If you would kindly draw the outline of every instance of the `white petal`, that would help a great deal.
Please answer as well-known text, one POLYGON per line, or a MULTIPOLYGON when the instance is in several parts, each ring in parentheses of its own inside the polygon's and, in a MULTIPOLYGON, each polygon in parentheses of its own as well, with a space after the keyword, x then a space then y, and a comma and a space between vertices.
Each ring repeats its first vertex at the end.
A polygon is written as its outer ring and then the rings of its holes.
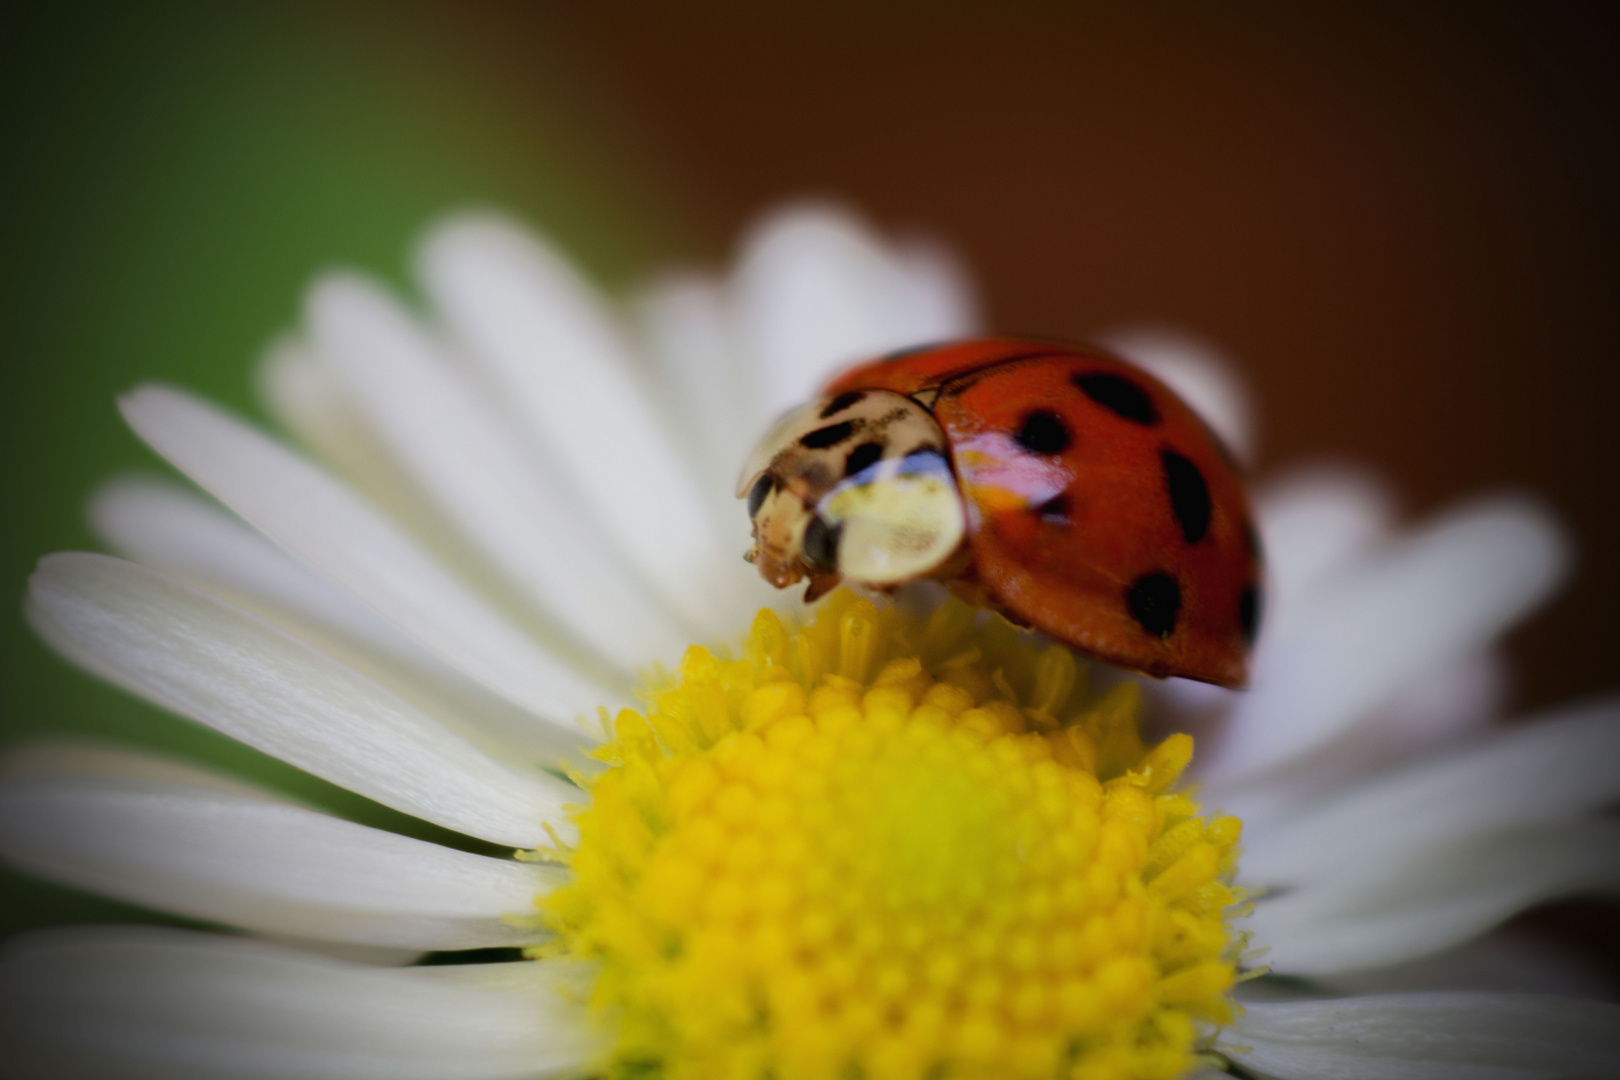
MULTIPOLYGON (((304 448, 329 461, 347 457, 343 450, 352 431, 363 430, 363 423, 345 394, 335 375, 325 367, 302 340, 290 336, 275 340, 265 351, 255 372, 260 400, 277 424, 296 439, 304 448)), ((381 458, 380 449, 373 444, 370 448, 381 458)))
MULTIPOLYGON (((737 472, 758 434, 747 389, 748 372, 737 354, 722 290, 714 281, 693 273, 666 276, 650 284, 636 300, 635 310, 647 355, 652 359, 661 402, 672 421, 671 429, 685 437, 720 543, 739 556, 749 545, 749 529, 745 505, 734 493, 737 472)), ((768 606, 787 611, 800 606, 797 595, 772 589, 757 574, 745 571, 739 591, 744 598, 743 615, 768 606)))
POLYGON ((203 588, 270 621, 384 685, 500 757, 521 757, 548 768, 566 760, 576 768, 589 763, 577 753, 583 740, 579 729, 543 722, 446 665, 346 593, 310 572, 238 519, 189 490, 169 482, 145 477, 125 477, 103 484, 90 499, 88 515, 95 533, 118 553, 203 588))
POLYGON ((371 828, 272 800, 162 782, 98 777, 31 777, 0 781, 0 856, 26 872, 157 909, 264 932, 422 950, 464 949, 532 943, 546 934, 509 923, 505 916, 533 916, 535 900, 559 883, 560 870, 467 853, 371 828))
POLYGON ((1456 660, 1480 648, 1546 597, 1564 575, 1570 557, 1561 531, 1543 511, 1527 501, 1504 498, 1477 503, 1449 515, 1339 577, 1290 622, 1287 634, 1273 634, 1255 656, 1251 690, 1235 702, 1233 715, 1203 774, 1214 784, 1253 777, 1320 747, 1381 707, 1425 671, 1456 660))
POLYGON ((557 958, 538 962, 503 962, 431 965, 417 969, 412 974, 424 980, 452 985, 491 989, 531 997, 544 1013, 556 1009, 553 999, 559 991, 566 1000, 584 1003, 595 984, 598 968, 593 963, 569 958, 557 958))
POLYGON ((1620 894, 1620 822, 1589 820, 1538 825, 1424 849, 1401 861, 1342 865, 1338 874, 1275 897, 1261 897, 1249 922, 1257 944, 1270 948, 1265 960, 1277 973, 1306 975, 1370 969, 1438 952, 1476 936, 1534 904, 1568 895, 1620 894))
POLYGON ((306 954, 268 943, 164 929, 107 927, 42 933, 11 943, 0 966, 0 1039, 8 1048, 7 1075, 20 1080, 192 1080, 524 1080, 577 1072, 601 1047, 583 1006, 547 988, 556 979, 546 964, 525 963, 501 985, 486 975, 482 984, 434 975, 434 969, 373 968, 306 954))
POLYGON ((363 413, 332 364, 304 340, 284 337, 273 344, 262 357, 258 371, 259 391, 268 411, 296 441, 298 445, 351 492, 383 512, 391 525, 404 533, 484 603, 527 631, 538 617, 514 595, 511 585, 467 539, 408 471, 363 413))
POLYGON ((405 473, 353 403, 336 374, 300 339, 282 338, 265 351, 257 370, 258 393, 271 417, 307 451, 421 541, 459 569, 464 569, 468 554, 449 527, 405 473))
POLYGON ((628 673, 654 659, 673 660, 685 645, 685 637, 645 591, 637 587, 585 527, 577 505, 549 479, 537 459, 509 433, 504 420, 445 358, 415 322, 384 291, 357 277, 333 275, 314 285, 307 300, 308 318, 315 344, 345 378, 350 395, 395 455, 477 549, 535 606, 578 640, 628 673))
POLYGON ((1098 338, 1099 343, 1140 366, 1167 385, 1203 419, 1239 461, 1251 465, 1257 454, 1258 432, 1250 395, 1230 361, 1207 343, 1175 331, 1156 327, 1136 327, 1105 333, 1098 338))
POLYGON ((723 545, 715 532, 706 502, 647 397, 649 388, 603 301, 567 263, 518 227, 491 217, 466 217, 442 225, 426 241, 418 264, 424 286, 503 399, 526 421, 526 429, 556 464, 616 550, 695 630, 715 638, 734 634, 748 612, 738 590, 745 577, 733 545, 723 545))
POLYGON ((1508 684, 1505 660, 1493 649, 1468 656, 1419 677, 1388 706, 1364 718, 1341 735, 1259 781, 1217 791, 1223 811, 1241 817, 1251 836, 1341 790, 1382 768, 1415 759, 1483 731, 1499 719, 1508 684))
POLYGON ((469 591, 379 513, 325 473, 263 435, 205 402, 173 389, 146 386, 121 401, 126 419, 144 440, 222 502, 313 570, 343 587, 428 650, 505 697, 543 717, 565 723, 599 703, 603 693, 553 657, 469 591))
POLYGON ((124 557, 203 586, 235 601, 271 605, 311 622, 327 625, 380 651, 418 662, 427 656, 400 633, 347 594, 309 572, 238 519, 182 487, 161 478, 131 475, 104 482, 91 494, 85 513, 96 537, 124 557))
MULTIPOLYGON (((16 778, 27 781, 100 778, 119 783, 130 781, 218 793, 260 801, 280 801, 261 790, 230 777, 136 749, 93 740, 70 737, 61 739, 45 739, 12 745, 0 758, 0 789, 16 778)), ((262 933, 258 936, 360 962, 390 966, 402 966, 416 962, 424 953, 422 949, 363 945, 306 938, 291 934, 262 933)), ((8 823, 0 818, 0 830, 8 823)))
POLYGON ((1620 773, 1613 765, 1620 757, 1620 700, 1609 699, 1585 705, 1505 731, 1464 750, 1390 771, 1314 808, 1298 811, 1277 827, 1246 836, 1243 869, 1246 880, 1275 886, 1305 884, 1331 876, 1344 868, 1396 861, 1449 840, 1512 826, 1574 817, 1620 797, 1620 773))
POLYGON ((913 344, 971 336, 980 332, 982 320, 976 293, 967 265, 947 246, 926 236, 901 239, 894 252, 903 280, 904 312, 900 323, 907 331, 916 334, 913 344))
POLYGON ((377 946, 302 937, 297 935, 254 932, 252 937, 306 952, 373 967, 406 967, 418 963, 429 952, 419 949, 384 946, 377 946))
POLYGON ((1229 1039, 1248 1046, 1226 1052, 1248 1070, 1281 1080, 1593 1080, 1620 1075, 1620 1008, 1610 1003, 1525 995, 1477 993, 1431 993, 1292 1002, 1251 1004, 1229 1039))
POLYGON ((1365 971, 1314 977, 1310 983, 1332 995, 1447 990, 1483 990, 1603 998, 1613 996, 1613 979, 1603 956, 1574 935, 1551 932, 1539 926, 1510 923, 1452 949, 1391 966, 1365 971))
POLYGON ((182 786, 233 795, 258 798, 266 797, 260 789, 227 776, 141 750, 88 739, 65 738, 33 741, 8 747, 0 760, 0 780, 97 777, 115 781, 131 780, 182 786))
POLYGON ((1419 677, 1417 683, 1402 691, 1389 707, 1367 722, 1356 726, 1343 747, 1359 772, 1415 758, 1439 747, 1457 742, 1500 716, 1510 686, 1507 660, 1494 648, 1463 657, 1439 669, 1419 677))
POLYGON ((663 277, 647 285, 632 306, 646 351, 653 363, 660 395, 675 430, 684 437, 700 467, 702 488, 714 507, 718 522, 746 531, 745 516, 732 492, 738 468, 757 438, 746 382, 749 375, 737 356, 727 320, 724 291, 715 281, 694 272, 663 277))
POLYGON ((772 417, 813 398, 823 383, 839 368, 895 349, 960 336, 972 331, 974 312, 957 307, 964 290, 943 264, 917 253, 909 261, 890 252, 850 213, 834 206, 808 205, 781 210, 761 222, 746 240, 732 287, 741 353, 756 364, 756 437, 772 417))
POLYGON ((264 620, 147 568, 98 554, 65 553, 46 557, 30 580, 27 613, 36 630, 54 649, 97 675, 300 768, 407 813, 494 842, 530 848, 547 842, 544 823, 567 829, 563 805, 577 796, 577 789, 541 773, 522 773, 503 767, 390 692, 264 620))
POLYGON ((1258 489, 1254 508, 1265 557, 1266 608, 1262 630, 1263 640, 1288 623, 1304 598, 1314 589, 1331 580, 1393 531, 1395 512, 1393 498, 1383 484, 1370 475, 1350 468, 1320 466, 1296 471, 1258 489))

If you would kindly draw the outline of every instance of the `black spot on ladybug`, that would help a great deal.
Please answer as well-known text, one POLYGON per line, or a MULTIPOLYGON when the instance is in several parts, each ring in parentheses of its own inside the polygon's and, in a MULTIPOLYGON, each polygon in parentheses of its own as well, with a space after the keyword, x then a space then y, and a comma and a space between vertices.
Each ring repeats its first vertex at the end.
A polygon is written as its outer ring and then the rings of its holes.
POLYGON ((774 479, 769 473, 760 477, 750 490, 747 499, 748 514, 751 519, 757 515, 766 498, 770 495, 775 485, 774 479))
POLYGON ((1211 518, 1211 502, 1206 482, 1196 465, 1185 457, 1170 449, 1163 449, 1160 454, 1172 509, 1187 543, 1197 543, 1206 535, 1211 518))
POLYGON ((852 477, 862 472, 874 464, 881 458, 883 451, 883 445, 877 442, 866 442, 856 447, 846 458, 845 469, 845 477, 852 477))
POLYGON ((821 516, 813 516, 807 525, 802 539, 802 548, 805 558, 812 564, 824 570, 836 570, 838 545, 841 537, 841 526, 829 526, 821 516))
POLYGON ((1150 395, 1136 383, 1120 375, 1108 372, 1094 372, 1072 375, 1072 382, 1091 400, 1129 421, 1146 426, 1157 425, 1160 421, 1160 414, 1150 395))
POLYGON ((1054 523, 1067 524, 1071 522, 1071 504, 1068 494, 1060 492, 1041 503, 1031 506, 1031 510, 1044 521, 1054 523))
POLYGON ((800 438, 800 445, 809 449, 824 449, 835 445, 847 439, 853 433, 853 426, 851 422, 846 421, 813 430, 800 438))
POLYGON ((854 390, 842 393, 833 398, 820 412, 819 418, 827 419, 845 410, 864 399, 866 395, 865 391, 854 390))
POLYGON ((1145 631, 1155 636, 1166 638, 1175 628, 1181 602, 1179 585, 1174 577, 1164 572, 1151 572, 1136 579, 1127 589, 1125 598, 1128 610, 1145 631))
POLYGON ((1239 603, 1239 622, 1244 639, 1251 644, 1255 641, 1261 612, 1261 599, 1258 586, 1251 584, 1242 593, 1239 603))
POLYGON ((1014 438, 1020 447, 1032 453, 1051 455, 1060 453, 1068 448, 1072 440, 1071 434, 1062 419, 1055 413, 1049 410, 1034 410, 1027 415, 1014 438))

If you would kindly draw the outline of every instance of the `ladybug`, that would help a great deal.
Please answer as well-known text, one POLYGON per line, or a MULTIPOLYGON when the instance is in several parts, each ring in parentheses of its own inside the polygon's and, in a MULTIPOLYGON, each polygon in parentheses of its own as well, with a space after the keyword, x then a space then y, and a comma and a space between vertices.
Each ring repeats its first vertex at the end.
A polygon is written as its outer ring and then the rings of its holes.
POLYGON ((1140 368, 1095 348, 1007 338, 984 338, 904 350, 853 368, 834 378, 821 398, 786 414, 762 439, 743 469, 736 495, 746 498, 755 542, 746 557, 772 585, 782 589, 808 577, 807 603, 846 580, 888 592, 919 578, 944 581, 957 595, 1105 661, 1157 677, 1178 676, 1230 687, 1242 686, 1260 612, 1260 553, 1238 469, 1219 439, 1170 389, 1140 368))

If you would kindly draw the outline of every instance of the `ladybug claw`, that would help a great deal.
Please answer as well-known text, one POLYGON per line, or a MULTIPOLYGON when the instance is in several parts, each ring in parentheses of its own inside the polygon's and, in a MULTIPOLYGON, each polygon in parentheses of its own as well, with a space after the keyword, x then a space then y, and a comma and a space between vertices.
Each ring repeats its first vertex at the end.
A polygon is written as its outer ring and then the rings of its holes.
POLYGON ((813 570, 809 574, 810 579, 803 598, 806 604, 813 603, 837 587, 843 578, 838 573, 829 571, 813 570))

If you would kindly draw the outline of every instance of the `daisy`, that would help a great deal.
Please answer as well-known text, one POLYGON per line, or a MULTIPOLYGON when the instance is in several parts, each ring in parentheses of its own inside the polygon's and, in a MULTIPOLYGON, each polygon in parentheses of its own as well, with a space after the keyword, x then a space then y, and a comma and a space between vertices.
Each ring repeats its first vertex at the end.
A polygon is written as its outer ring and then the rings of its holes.
MULTIPOLYGON (((261 370, 265 403, 302 453, 178 389, 144 386, 120 403, 134 431, 215 501, 162 479, 113 479, 91 499, 91 523, 114 552, 49 555, 29 583, 27 614, 46 642, 89 672, 375 801, 481 842, 459 850, 330 817, 226 777, 113 745, 37 744, 9 754, 0 781, 0 856, 33 873, 238 932, 111 926, 50 930, 15 940, 0 960, 0 1027, 11 1077, 510 1078, 571 1075, 1176 1077, 1206 1067, 1272 1077, 1597 1076, 1620 1073, 1620 1009, 1593 1000, 1503 992, 1388 992, 1422 958, 1450 957, 1526 905, 1620 882, 1612 824, 1592 813, 1619 794, 1620 703, 1599 701, 1509 728, 1490 728, 1502 679, 1492 642, 1557 583, 1567 559, 1558 529, 1530 502, 1489 499, 1402 533, 1376 485, 1347 472, 1298 475, 1260 495, 1272 599, 1248 694, 1121 677, 951 602, 881 605, 841 592, 808 614, 751 576, 731 475, 757 431, 844 362, 974 330, 971 293, 949 255, 923 243, 884 244, 837 210, 780 213, 755 231, 727 280, 692 274, 657 281, 620 315, 544 244, 500 218, 460 217, 433 230, 418 257, 427 312, 415 313, 365 279, 331 274, 311 288, 302 329, 272 349, 261 370), (524 949, 499 961, 402 965, 482 949, 524 949)), ((1241 394, 1220 366, 1188 343, 1136 335, 1115 342, 1177 387, 1240 454, 1253 450, 1241 394)))

